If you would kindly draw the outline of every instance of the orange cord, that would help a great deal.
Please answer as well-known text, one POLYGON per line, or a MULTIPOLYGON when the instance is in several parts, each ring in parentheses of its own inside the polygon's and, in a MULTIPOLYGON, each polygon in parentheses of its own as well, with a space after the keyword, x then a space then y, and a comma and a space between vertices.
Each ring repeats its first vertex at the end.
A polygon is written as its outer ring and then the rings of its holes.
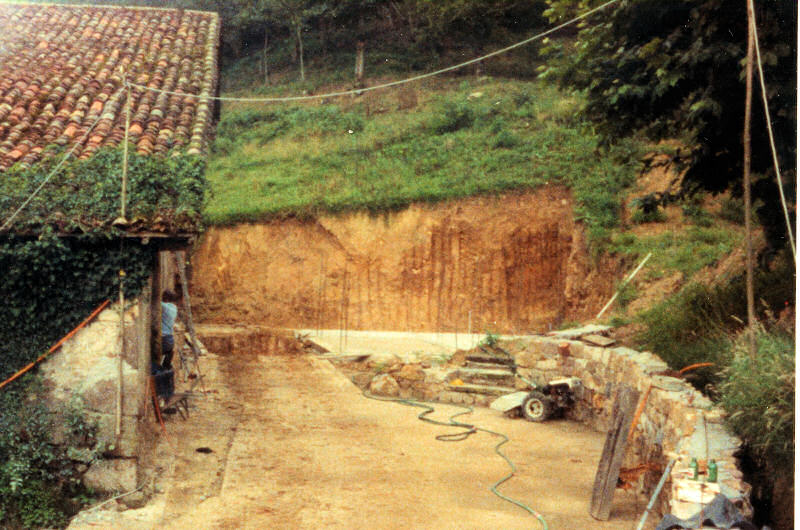
POLYGON ((715 364, 710 362, 705 362, 703 363, 698 363, 690 365, 687 366, 681 369, 678 373, 681 375, 688 371, 699 368, 712 366, 715 364))
MULTIPOLYGON (((634 431, 642 414, 648 397, 653 386, 651 382, 638 406, 629 430, 627 439, 627 443, 630 443, 633 437, 634 431)), ((713 366, 715 363, 707 362, 702 363, 697 363, 684 367, 678 372, 679 376, 691 370, 704 367, 713 366)))
POLYGON ((34 361, 30 363, 0 384, 0 388, 2 388, 27 372, 51 353, 55 351, 76 333, 98 315, 111 302, 107 300, 96 309, 82 322, 75 328, 57 342, 45 353, 40 356, 34 361))

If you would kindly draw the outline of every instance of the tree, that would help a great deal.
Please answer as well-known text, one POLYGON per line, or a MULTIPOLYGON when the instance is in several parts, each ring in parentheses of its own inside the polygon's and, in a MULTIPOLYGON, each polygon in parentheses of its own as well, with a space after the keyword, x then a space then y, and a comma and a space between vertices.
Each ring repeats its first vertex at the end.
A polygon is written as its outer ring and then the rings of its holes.
MULTIPOLYGON (((556 44, 552 48, 561 54, 561 63, 545 71, 545 76, 554 75, 563 86, 585 91, 587 102, 584 112, 597 126, 608 142, 641 130, 653 139, 681 138, 690 149, 690 162, 686 182, 713 191, 728 189, 738 191, 742 167, 742 126, 744 119, 744 79, 743 62, 746 52, 747 22, 745 0, 630 0, 609 7, 582 24, 575 40, 556 44)), ((797 8, 795 0, 761 0, 756 7, 761 51, 764 59, 768 98, 782 171, 788 182, 787 196, 793 197, 796 157, 796 108, 797 8)), ((754 105, 752 170, 764 176, 754 187, 754 194, 764 202, 758 213, 773 244, 780 244, 786 228, 776 202, 777 194, 762 105, 754 105)), ((554 23, 600 4, 600 0, 548 0, 550 7, 546 13, 554 23)))

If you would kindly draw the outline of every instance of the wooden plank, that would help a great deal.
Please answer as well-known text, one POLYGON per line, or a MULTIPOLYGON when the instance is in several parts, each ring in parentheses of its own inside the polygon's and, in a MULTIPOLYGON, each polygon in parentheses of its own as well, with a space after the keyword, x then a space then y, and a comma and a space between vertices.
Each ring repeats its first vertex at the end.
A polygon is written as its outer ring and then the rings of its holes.
POLYGON ((625 386, 620 388, 614 403, 612 417, 612 426, 608 433, 601 458, 599 463, 592 494, 590 513, 595 519, 606 521, 610 518, 612 503, 622 462, 627 444, 627 435, 632 421, 639 396, 639 392, 632 388, 625 386))
POLYGON ((194 327, 191 309, 191 305, 184 259, 178 252, 173 252, 173 257, 178 270, 180 280, 182 289, 185 312, 185 318, 190 337, 190 349, 192 353, 192 359, 196 373, 196 378, 191 387, 192 391, 195 385, 199 383, 202 391, 205 393, 203 382, 203 376, 200 371, 199 360, 199 356, 201 352, 194 327))

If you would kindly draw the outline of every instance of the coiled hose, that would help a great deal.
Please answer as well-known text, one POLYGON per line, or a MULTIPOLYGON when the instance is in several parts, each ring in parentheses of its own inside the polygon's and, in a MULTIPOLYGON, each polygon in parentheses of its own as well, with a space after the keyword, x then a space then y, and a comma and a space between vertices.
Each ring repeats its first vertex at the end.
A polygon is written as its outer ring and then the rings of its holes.
POLYGON ((470 414, 474 411, 473 407, 461 405, 452 405, 457 407, 466 409, 451 416, 448 422, 443 422, 426 417, 435 411, 434 407, 426 403, 400 398, 383 397, 370 394, 365 388, 362 392, 365 397, 372 400, 392 402, 424 409, 417 417, 422 421, 436 425, 460 427, 466 429, 461 432, 438 435, 434 439, 445 442, 452 442, 461 441, 478 432, 484 432, 503 439, 494 447, 495 452, 504 459, 511 469, 510 473, 496 482, 489 488, 491 492, 500 498, 521 508, 537 518, 543 530, 548 530, 548 526, 543 516, 527 505, 519 501, 500 493, 497 488, 514 476, 517 470, 515 464, 499 449, 510 440, 505 434, 497 432, 454 420, 460 416, 470 414))

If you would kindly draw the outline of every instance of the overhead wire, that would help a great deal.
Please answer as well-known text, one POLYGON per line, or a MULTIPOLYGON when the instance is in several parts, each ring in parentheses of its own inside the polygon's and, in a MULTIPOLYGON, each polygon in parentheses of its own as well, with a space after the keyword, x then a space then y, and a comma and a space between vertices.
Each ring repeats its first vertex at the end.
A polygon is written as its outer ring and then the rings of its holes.
POLYGON ((768 102, 767 93, 760 50, 757 26, 755 19, 755 10, 753 10, 751 20, 756 61, 761 89, 762 100, 766 119, 767 130, 778 188, 783 211, 787 227, 787 231, 792 255, 796 264, 796 251, 792 228, 786 200, 783 189, 783 185, 775 143, 768 102))
POLYGON ((459 69, 508 52, 545 37, 577 22, 613 4, 620 2, 622 0, 610 0, 602 4, 554 27, 518 42, 470 60, 437 70, 403 79, 368 87, 333 92, 322 94, 314 94, 279 97, 267 97, 263 98, 199 95, 183 92, 165 90, 134 83, 128 83, 131 87, 169 95, 187 97, 196 99, 235 102, 262 102, 266 103, 300 101, 318 99, 324 99, 358 94, 397 86, 417 81, 459 69))

